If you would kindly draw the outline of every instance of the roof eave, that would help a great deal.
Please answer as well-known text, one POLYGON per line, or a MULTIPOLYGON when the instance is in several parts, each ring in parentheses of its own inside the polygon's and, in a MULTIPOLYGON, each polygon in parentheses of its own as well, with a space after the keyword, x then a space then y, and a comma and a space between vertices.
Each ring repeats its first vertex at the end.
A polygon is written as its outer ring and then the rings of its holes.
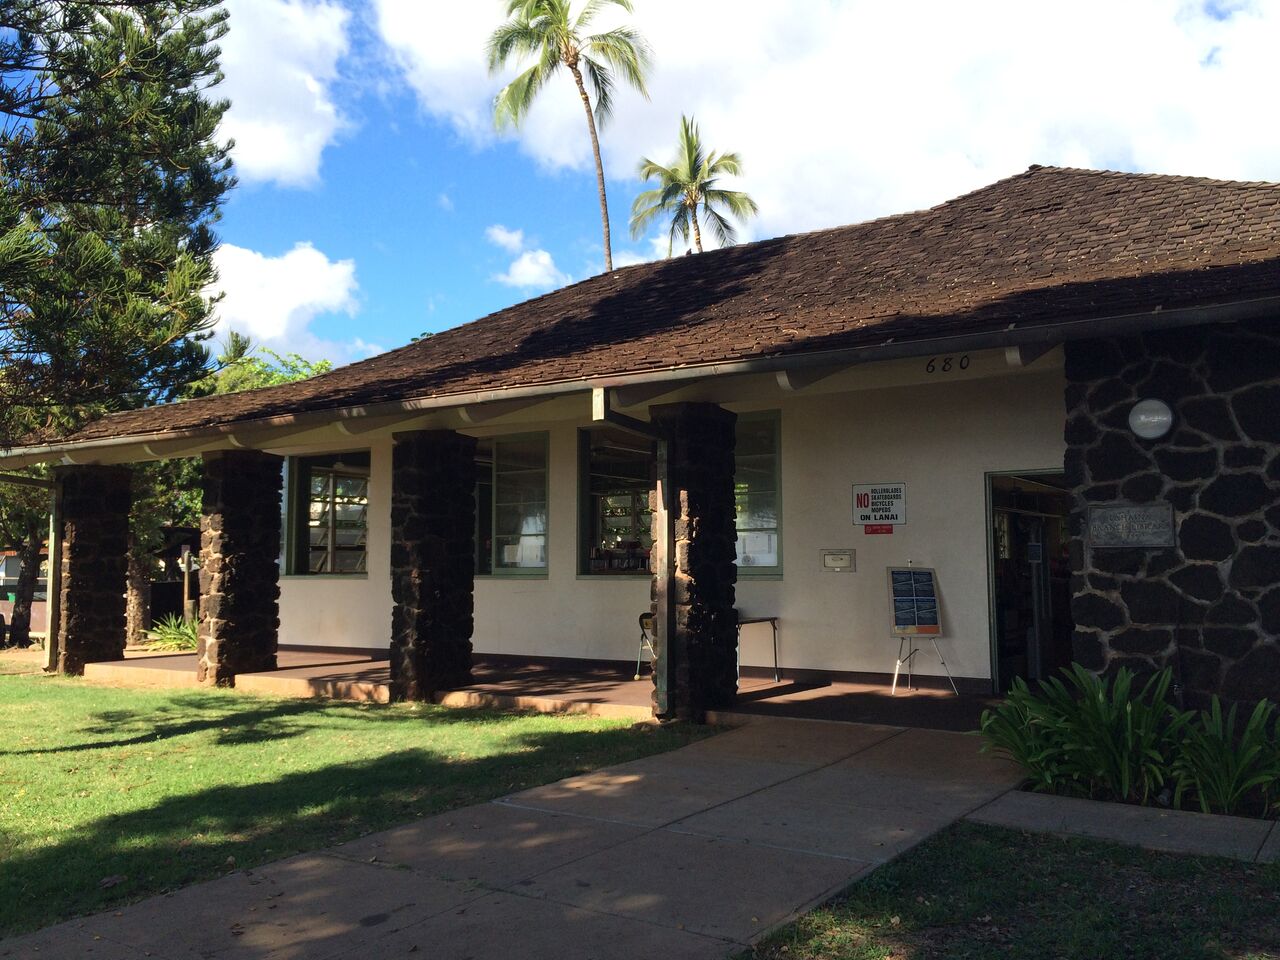
POLYGON ((208 449, 252 446, 270 442, 272 433, 291 432, 339 423, 359 424, 399 414, 419 415, 439 410, 512 400, 561 396, 599 388, 698 380, 717 377, 841 365, 847 366, 947 352, 1013 347, 1045 347, 1076 339, 1129 335, 1149 330, 1249 320, 1280 315, 1280 295, 1248 300, 1119 315, 1097 316, 1020 327, 1016 322, 994 331, 910 340, 889 339, 881 343, 849 348, 778 354, 731 361, 686 364, 636 372, 414 398, 383 403, 323 408, 275 417, 230 421, 181 431, 141 434, 13 448, 0 454, 0 464, 10 468, 59 461, 70 464, 91 462, 96 452, 137 446, 143 460, 183 455, 170 450, 176 444, 191 442, 190 456, 208 449), (159 443, 172 452, 156 453, 159 443))

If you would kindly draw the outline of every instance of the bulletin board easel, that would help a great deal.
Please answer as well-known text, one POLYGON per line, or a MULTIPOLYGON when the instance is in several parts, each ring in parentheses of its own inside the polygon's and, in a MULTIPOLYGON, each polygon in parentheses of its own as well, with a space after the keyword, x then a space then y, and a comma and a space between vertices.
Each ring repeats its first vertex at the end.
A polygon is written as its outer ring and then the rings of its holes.
POLYGON ((909 561, 906 567, 887 567, 891 634, 900 641, 890 695, 895 695, 902 667, 906 665, 908 672, 908 689, 913 685, 913 659, 922 651, 917 644, 917 638, 928 637, 956 695, 958 690, 938 644, 938 639, 941 635, 941 611, 935 571, 931 568, 917 567, 909 561))

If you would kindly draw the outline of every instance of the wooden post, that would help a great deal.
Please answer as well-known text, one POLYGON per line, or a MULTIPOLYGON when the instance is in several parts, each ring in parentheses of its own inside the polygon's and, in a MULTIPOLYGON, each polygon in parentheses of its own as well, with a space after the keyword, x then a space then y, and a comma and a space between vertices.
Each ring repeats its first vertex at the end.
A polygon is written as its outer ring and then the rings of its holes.
POLYGON ((48 542, 48 559, 46 585, 46 636, 43 669, 46 673, 57 672, 59 660, 59 631, 61 611, 60 604, 62 560, 61 528, 62 522, 62 483, 55 475, 51 485, 50 524, 48 542))
POLYGON ((673 600, 674 584, 674 532, 673 511, 679 507, 674 503, 670 472, 670 445, 668 440, 660 438, 657 442, 657 474, 653 520, 652 569, 654 577, 655 631, 653 671, 654 686, 653 701, 654 715, 663 718, 670 716, 671 655, 674 648, 673 644, 675 607, 673 600))

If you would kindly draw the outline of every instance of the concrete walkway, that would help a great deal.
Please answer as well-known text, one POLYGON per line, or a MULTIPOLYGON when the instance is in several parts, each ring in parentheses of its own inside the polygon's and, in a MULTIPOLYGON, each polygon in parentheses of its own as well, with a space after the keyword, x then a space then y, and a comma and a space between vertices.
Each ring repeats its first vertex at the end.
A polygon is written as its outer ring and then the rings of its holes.
POLYGON ((439 960, 722 958, 733 954, 929 835, 983 805, 1020 780, 1009 763, 978 753, 978 738, 954 733, 826 722, 762 719, 671 753, 645 758, 424 820, 329 849, 233 874, 112 912, 59 925, 28 937, 0 942, 0 958, 187 959, 356 960, 418 956, 439 960))
POLYGON ((1215 856, 1247 862, 1266 863, 1280 861, 1280 823, 1275 821, 1146 807, 1017 791, 1008 792, 966 817, 973 822, 1025 831, 1104 840, 1158 851, 1201 856, 1215 856))

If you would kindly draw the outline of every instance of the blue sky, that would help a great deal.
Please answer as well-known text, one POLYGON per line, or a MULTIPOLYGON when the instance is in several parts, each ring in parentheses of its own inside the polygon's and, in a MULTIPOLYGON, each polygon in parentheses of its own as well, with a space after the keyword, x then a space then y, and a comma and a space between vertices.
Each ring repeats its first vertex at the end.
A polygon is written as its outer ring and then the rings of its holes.
MULTIPOLYGON (((1280 131, 1258 111, 1280 79, 1280 2, 1194 4, 1175 0, 1082 1, 1069 7, 1000 0, 963 5, 925 0, 916 5, 796 0, 787 4, 732 0, 636 0, 635 24, 651 39, 656 59, 649 100, 623 95, 614 125, 603 132, 616 262, 635 262, 666 253, 660 230, 632 241, 626 224, 640 155, 669 160, 681 112, 695 112, 711 145, 742 152, 747 168, 742 184, 761 205, 760 217, 743 228, 746 239, 826 227, 929 205, 1040 163, 1280 181, 1280 131), (722 24, 717 40, 688 45, 684 32, 692 10, 704 21, 722 24)), ((346 362, 468 320, 598 271, 602 264, 598 205, 581 108, 568 77, 557 78, 518 134, 497 136, 489 119, 489 102, 505 78, 489 78, 483 62, 483 40, 503 16, 499 0, 227 0, 232 30, 224 42, 225 95, 233 100, 223 129, 235 138, 239 187, 228 196, 221 225, 222 325, 251 333, 263 346, 346 362)))

